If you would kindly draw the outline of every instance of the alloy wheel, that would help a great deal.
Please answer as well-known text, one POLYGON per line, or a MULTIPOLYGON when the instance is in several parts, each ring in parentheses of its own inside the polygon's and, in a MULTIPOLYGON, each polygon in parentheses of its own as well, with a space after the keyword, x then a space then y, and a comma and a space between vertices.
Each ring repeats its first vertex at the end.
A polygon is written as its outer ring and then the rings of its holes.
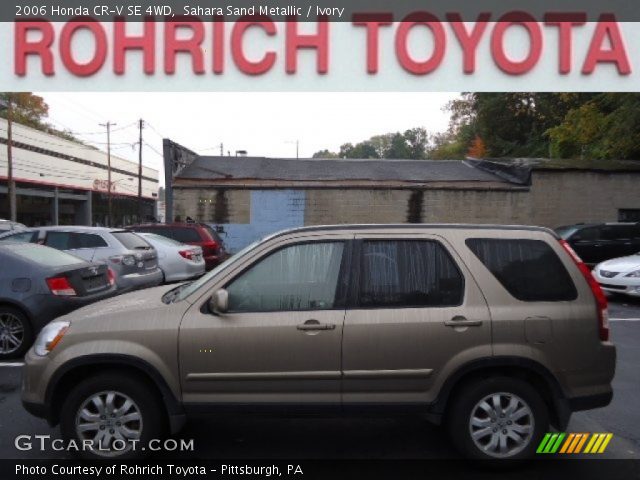
POLYGON ((488 395, 478 402, 472 410, 469 422, 469 432, 476 447, 486 454, 496 458, 502 458, 514 456, 523 450, 530 444, 534 431, 535 426, 533 412, 527 403, 522 398, 512 393, 501 392, 488 395))
POLYGON ((6 312, 4 313, 0 313, 0 354, 7 355, 15 352, 19 350, 23 344, 25 332, 23 324, 19 317, 11 313, 6 312))
POLYGON ((139 407, 130 397, 123 393, 115 391, 103 391, 90 397, 81 404, 76 416, 76 433, 81 440, 92 441, 93 451, 97 455, 109 457, 121 455, 131 450, 136 442, 140 440, 143 426, 142 416, 139 407))

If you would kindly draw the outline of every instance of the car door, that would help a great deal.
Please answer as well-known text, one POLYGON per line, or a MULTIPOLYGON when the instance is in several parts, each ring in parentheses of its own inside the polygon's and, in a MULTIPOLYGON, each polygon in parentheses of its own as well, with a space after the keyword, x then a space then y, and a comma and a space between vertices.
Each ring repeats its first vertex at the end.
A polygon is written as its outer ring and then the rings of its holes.
POLYGON ((450 245, 438 236, 382 235, 357 236, 354 253, 355 271, 350 303, 345 319, 343 338, 343 403, 345 407, 372 403, 401 404, 422 404, 434 400, 437 387, 450 372, 453 365, 459 366, 467 357, 491 355, 491 320, 485 300, 471 275, 450 245))
POLYGON ((344 322, 349 248, 348 238, 341 236, 328 237, 321 240, 299 240, 285 241, 250 260, 216 284, 204 299, 189 309, 182 322, 179 341, 183 395, 185 403, 273 405, 339 405, 342 327, 344 322), (212 313, 207 307, 207 301, 216 290, 223 287, 228 290, 229 306, 227 313, 212 313))

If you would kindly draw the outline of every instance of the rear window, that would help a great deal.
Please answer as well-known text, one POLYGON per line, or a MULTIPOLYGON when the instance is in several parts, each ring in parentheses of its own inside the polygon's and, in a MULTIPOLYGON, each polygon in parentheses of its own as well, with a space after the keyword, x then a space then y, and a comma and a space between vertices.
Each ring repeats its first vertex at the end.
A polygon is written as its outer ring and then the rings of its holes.
POLYGON ((52 231, 47 233, 45 241, 45 245, 61 250, 66 250, 90 248, 95 248, 106 247, 107 245, 106 241, 99 235, 74 232, 60 232, 52 231))
POLYGON ((512 296, 521 301, 536 302, 570 301, 577 299, 577 292, 574 284, 569 274, 559 258, 550 246, 545 241, 521 239, 498 239, 476 238, 467 240, 466 244, 476 256, 512 296))
POLYGON ((182 245, 182 243, 167 237, 154 233, 144 233, 143 236, 146 240, 157 242, 161 244, 172 246, 178 246, 182 245))
POLYGON ((169 236, 174 239, 180 242, 185 243, 195 243, 202 242, 200 235, 195 228, 183 227, 172 227, 168 229, 170 232, 169 236))
POLYGON ((137 227, 134 231, 146 233, 151 233, 175 240, 181 243, 200 243, 202 240, 198 232, 195 228, 185 227, 137 227))
POLYGON ((9 243, 24 243, 35 242, 35 238, 38 232, 28 231, 27 232, 23 232, 10 235, 0 238, 0 242, 9 243))
POLYGON ((132 232, 126 231, 121 231, 119 232, 112 232, 112 235, 126 248, 130 250, 143 249, 148 249, 152 247, 148 243, 141 237, 132 232))
POLYGON ((85 262, 82 259, 61 251, 46 247, 34 244, 16 244, 14 245, 7 245, 8 249, 18 256, 29 261, 45 267, 58 267, 68 265, 72 265, 85 262))

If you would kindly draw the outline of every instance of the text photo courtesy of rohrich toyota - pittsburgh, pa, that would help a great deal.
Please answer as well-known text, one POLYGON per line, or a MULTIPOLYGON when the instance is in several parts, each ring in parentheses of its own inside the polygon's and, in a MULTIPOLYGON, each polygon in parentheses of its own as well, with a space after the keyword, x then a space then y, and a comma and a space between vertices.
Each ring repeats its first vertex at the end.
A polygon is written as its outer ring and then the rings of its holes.
POLYGON ((0 478, 268 478, 347 479, 356 478, 640 478, 640 18, 630 5, 530 4, 497 5, 414 1, 336 4, 328 2, 114 2, 19 2, 0 5, 0 259, 0 478))

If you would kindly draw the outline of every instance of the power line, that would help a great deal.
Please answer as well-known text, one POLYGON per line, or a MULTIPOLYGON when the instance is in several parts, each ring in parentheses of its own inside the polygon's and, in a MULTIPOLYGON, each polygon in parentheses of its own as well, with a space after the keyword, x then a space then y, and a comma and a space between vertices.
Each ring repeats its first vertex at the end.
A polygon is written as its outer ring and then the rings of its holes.
POLYGON ((151 145, 145 141, 146 142, 143 142, 145 146, 146 146, 155 153, 159 156, 164 159, 164 155, 161 153, 151 145))
POLYGON ((167 137, 158 131, 153 125, 148 122, 145 122, 145 125, 149 127, 152 131, 162 139, 167 138, 167 137))

